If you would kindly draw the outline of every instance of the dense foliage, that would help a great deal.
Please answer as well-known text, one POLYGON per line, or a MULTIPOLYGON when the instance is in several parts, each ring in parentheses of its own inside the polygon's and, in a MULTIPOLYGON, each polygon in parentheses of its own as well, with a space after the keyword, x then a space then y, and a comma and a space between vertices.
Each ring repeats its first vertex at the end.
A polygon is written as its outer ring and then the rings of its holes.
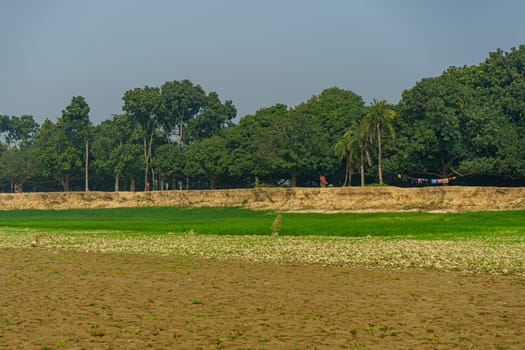
POLYGON ((395 175, 399 172, 413 176, 440 177, 458 176, 467 184, 469 178, 482 184, 523 184, 525 180, 525 44, 508 52, 497 50, 479 65, 449 68, 439 76, 423 79, 404 92, 401 100, 396 106, 379 99, 366 106, 362 98, 354 92, 332 87, 293 108, 280 104, 259 109, 254 115, 246 115, 235 124, 236 110, 232 101, 221 101, 217 93, 209 92, 187 80, 166 82, 159 87, 132 88, 122 97, 124 114, 116 115, 94 127, 89 118, 89 105, 82 96, 74 96, 55 123, 47 119, 39 126, 30 115, 14 116, 0 115, 0 182, 2 191, 97 190, 116 190, 269 186, 318 186, 321 174, 333 185, 363 185, 368 182, 401 184, 395 175))

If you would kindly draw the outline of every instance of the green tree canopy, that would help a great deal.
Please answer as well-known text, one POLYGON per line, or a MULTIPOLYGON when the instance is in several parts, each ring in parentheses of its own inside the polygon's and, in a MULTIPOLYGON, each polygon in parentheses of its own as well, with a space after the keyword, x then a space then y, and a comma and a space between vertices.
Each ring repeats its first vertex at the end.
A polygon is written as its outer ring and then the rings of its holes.
POLYGON ((96 169, 100 175, 108 174, 114 177, 114 191, 120 191, 120 179, 122 175, 131 177, 143 166, 141 136, 140 127, 137 127, 125 113, 120 115, 114 115, 112 119, 104 121, 96 128, 94 141, 92 147, 92 152, 95 159, 94 164, 96 169))
POLYGON ((0 134, 8 147, 21 147, 31 145, 38 130, 39 126, 38 124, 31 115, 13 116, 0 115, 0 134))
POLYGON ((43 178, 48 178, 57 182, 62 186, 64 191, 69 191, 71 176, 74 172, 82 166, 82 154, 83 148, 79 149, 73 146, 69 141, 65 134, 64 129, 59 123, 55 124, 46 119, 42 125, 39 132, 36 137, 35 142, 35 153, 42 166, 41 170, 43 178))
POLYGON ((279 146, 276 142, 277 136, 277 130, 274 121, 279 118, 283 118, 288 112, 287 106, 278 103, 277 105, 260 109, 253 115, 247 115, 240 120, 239 124, 226 130, 225 137, 227 140, 227 162, 230 174, 236 177, 253 176, 257 185, 259 181, 260 177, 268 177, 275 174, 278 170, 278 152, 279 146))
POLYGON ((89 118, 90 107, 82 96, 76 96, 72 98, 71 102, 62 113, 61 117, 58 117, 57 124, 60 124, 70 143, 74 147, 83 148, 87 139, 90 137, 92 124, 89 118))
POLYGON ((232 119, 235 118, 237 111, 231 100, 228 100, 223 103, 219 100, 218 94, 214 92, 210 92, 206 98, 206 104, 196 116, 188 121, 188 133, 187 141, 189 142, 210 137, 217 134, 221 130, 232 125, 232 119))
POLYGON ((217 135, 209 138, 203 139, 195 142, 190 145, 186 153, 186 157, 185 172, 188 177, 193 178, 203 176, 208 180, 211 189, 215 189, 220 178, 227 173, 227 166, 225 162, 225 156, 227 144, 225 139, 222 137, 217 135))
POLYGON ((186 140, 186 129, 190 120, 194 118, 206 105, 207 101, 206 94, 200 85, 194 85, 190 80, 184 80, 180 81, 170 81, 166 82, 161 86, 162 110, 165 115, 163 126, 168 132, 175 131, 177 136, 177 142, 182 145, 186 140))
POLYGON ((319 172, 335 177, 338 172, 345 175, 341 170, 340 164, 334 156, 333 151, 335 146, 341 139, 345 131, 360 121, 363 114, 364 102, 362 97, 351 91, 342 89, 337 87, 332 87, 322 91, 320 94, 312 97, 307 101, 298 105, 294 110, 315 121, 321 129, 323 134, 318 144, 318 150, 321 162, 318 167, 319 172))
POLYGON ((400 118, 396 122, 396 130, 400 131, 400 136, 396 142, 398 151, 390 160, 402 170, 418 173, 426 173, 444 176, 455 174, 486 176, 498 176, 504 178, 524 177, 525 173, 525 122, 523 118, 525 107, 522 100, 525 96, 525 45, 506 53, 500 50, 490 54, 488 59, 479 65, 468 67, 451 67, 438 77, 423 79, 412 88, 404 92, 400 107, 400 118))
POLYGON ((126 91, 123 97, 124 104, 123 109, 133 121, 139 125, 142 132, 144 175, 144 189, 148 182, 150 166, 153 155, 153 142, 157 133, 158 135, 160 126, 164 123, 161 113, 162 112, 160 91, 158 88, 145 86, 144 88, 137 88, 126 91))
POLYGON ((171 180, 171 188, 176 189, 176 180, 183 178, 185 174, 184 172, 186 161, 186 156, 184 147, 182 145, 171 143, 167 143, 159 146, 154 156, 154 160, 153 164, 156 170, 158 176, 164 182, 171 180))

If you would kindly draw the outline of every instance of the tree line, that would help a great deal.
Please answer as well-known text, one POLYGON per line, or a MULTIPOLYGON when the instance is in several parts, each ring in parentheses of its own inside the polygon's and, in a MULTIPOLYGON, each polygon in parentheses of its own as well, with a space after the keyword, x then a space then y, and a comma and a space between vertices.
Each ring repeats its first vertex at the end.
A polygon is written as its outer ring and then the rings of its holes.
POLYGON ((525 182, 525 45, 507 51, 497 50, 479 65, 449 68, 437 77, 424 78, 403 92, 400 102, 394 105, 378 98, 366 106, 361 96, 352 91, 331 87, 294 107, 278 104, 263 108, 234 122, 237 112, 232 100, 221 101, 217 93, 209 92, 188 80, 166 82, 159 87, 148 86, 127 90, 123 96, 123 113, 117 114, 95 126, 89 119, 90 106, 82 96, 75 96, 54 123, 47 118, 40 126, 31 115, 14 116, 0 115, 0 182, 2 191, 143 190, 269 186, 318 186, 321 174, 334 186, 397 183, 396 173, 433 177, 456 176, 492 184, 495 180, 519 184, 525 182))

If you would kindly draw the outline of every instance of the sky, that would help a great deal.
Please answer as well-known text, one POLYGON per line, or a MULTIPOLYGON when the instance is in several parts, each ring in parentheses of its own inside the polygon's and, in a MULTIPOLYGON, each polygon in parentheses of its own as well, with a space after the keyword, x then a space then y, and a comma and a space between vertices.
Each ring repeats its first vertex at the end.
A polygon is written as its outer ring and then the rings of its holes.
POLYGON ((95 125, 122 111, 122 97, 126 90, 147 86, 160 86, 167 81, 189 79, 207 92, 216 91, 222 100, 232 100, 238 111, 237 117, 255 113, 260 108, 280 103, 293 107, 333 86, 353 91, 369 103, 376 97, 392 103, 400 102, 402 92, 423 78, 439 75, 450 66, 476 65, 485 60, 489 53, 499 48, 506 51, 525 43, 525 1, 517 0, 190 0, 0 0, 0 115, 30 114, 40 123, 46 118, 55 122, 74 96, 83 96, 91 108, 90 117, 95 125))

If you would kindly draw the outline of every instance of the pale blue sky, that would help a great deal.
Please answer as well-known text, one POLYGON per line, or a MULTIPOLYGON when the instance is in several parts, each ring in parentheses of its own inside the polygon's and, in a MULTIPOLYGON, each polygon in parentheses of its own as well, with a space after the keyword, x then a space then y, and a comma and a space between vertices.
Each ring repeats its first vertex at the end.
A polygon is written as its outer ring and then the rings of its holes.
POLYGON ((269 0, 0 0, 0 114, 15 115, 32 114, 39 123, 47 117, 54 122, 75 95, 83 95, 91 107, 90 119, 96 124, 121 111, 123 94, 126 90, 146 85, 159 86, 165 81, 189 79, 208 91, 216 91, 222 100, 232 99, 238 110, 238 117, 253 113, 261 107, 282 103, 292 107, 332 86, 352 90, 369 102, 374 98, 384 98, 393 103, 398 103, 402 92, 424 77, 439 75, 446 67, 478 64, 499 47, 506 51, 525 43, 525 1, 511 0, 269 0))

